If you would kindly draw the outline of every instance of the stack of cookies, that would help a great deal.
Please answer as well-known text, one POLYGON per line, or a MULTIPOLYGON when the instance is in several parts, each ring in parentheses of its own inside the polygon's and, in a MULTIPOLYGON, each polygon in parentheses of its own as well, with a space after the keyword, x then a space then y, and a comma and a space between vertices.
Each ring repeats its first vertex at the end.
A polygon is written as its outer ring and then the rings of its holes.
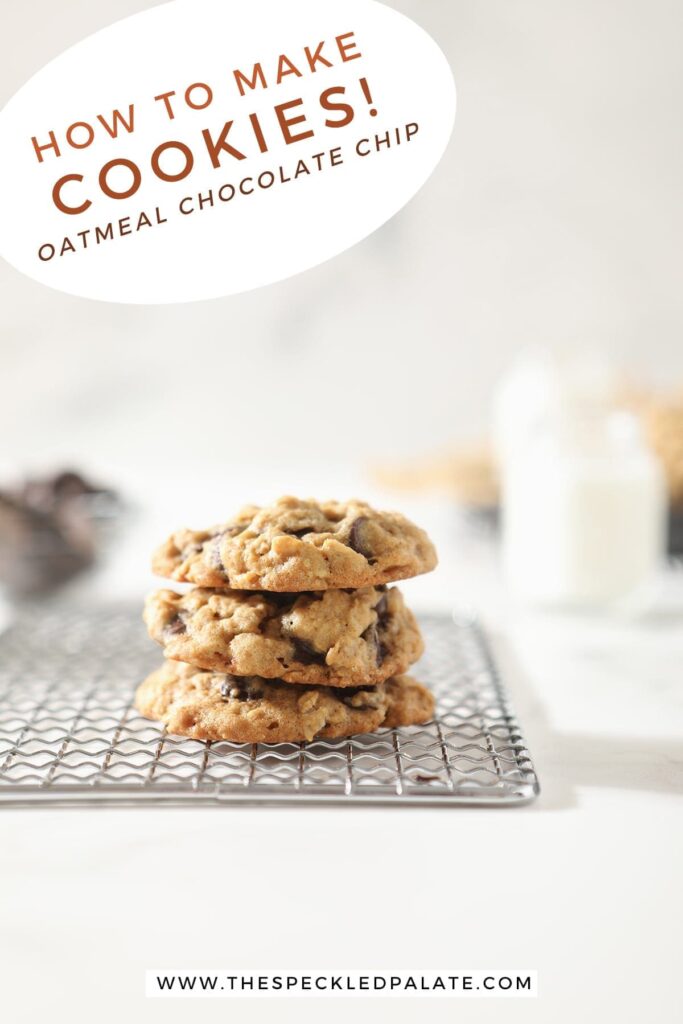
POLYGON ((147 599, 144 616, 151 637, 161 645, 168 660, 139 686, 135 705, 144 716, 164 722, 170 732, 202 740, 260 743, 297 742, 339 737, 428 721, 433 713, 433 697, 427 689, 404 673, 423 653, 420 631, 398 588, 386 584, 432 570, 436 564, 435 550, 426 533, 397 513, 377 512, 361 501, 320 503, 285 497, 266 507, 248 506, 227 523, 204 531, 179 530, 155 552, 152 563, 155 573, 195 587, 183 593, 160 589, 147 599))

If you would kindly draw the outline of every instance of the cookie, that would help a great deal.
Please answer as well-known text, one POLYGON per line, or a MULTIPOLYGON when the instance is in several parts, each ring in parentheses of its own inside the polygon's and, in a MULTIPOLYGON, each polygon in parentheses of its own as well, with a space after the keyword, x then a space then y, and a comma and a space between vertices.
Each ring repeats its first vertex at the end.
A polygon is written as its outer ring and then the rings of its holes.
POLYGON ((143 716, 163 722, 170 733, 183 735, 199 740, 226 740, 239 743, 269 743, 310 741, 316 738, 337 738, 359 733, 369 733, 381 728, 422 723, 429 720, 433 712, 433 699, 428 690, 409 677, 401 676, 375 686, 344 689, 308 686, 304 688, 257 677, 239 677, 199 670, 180 662, 166 661, 162 667, 147 678, 136 691, 135 707, 143 716))
POLYGON ((234 589, 294 592, 373 586, 411 577, 433 569, 437 561, 436 552, 425 532, 397 513, 375 511, 365 503, 356 500, 345 503, 306 501, 291 497, 284 497, 265 507, 248 506, 225 524, 204 531, 178 530, 154 553, 152 565, 154 572, 162 576, 207 587, 230 587, 234 589))
POLYGON ((349 686, 376 683, 403 672, 423 654, 423 644, 415 618, 405 605, 399 589, 369 588, 354 590, 335 590, 287 594, 196 588, 183 595, 163 589, 148 596, 143 614, 151 637, 163 646, 166 658, 187 662, 199 667, 241 676, 280 678, 289 683, 349 686))

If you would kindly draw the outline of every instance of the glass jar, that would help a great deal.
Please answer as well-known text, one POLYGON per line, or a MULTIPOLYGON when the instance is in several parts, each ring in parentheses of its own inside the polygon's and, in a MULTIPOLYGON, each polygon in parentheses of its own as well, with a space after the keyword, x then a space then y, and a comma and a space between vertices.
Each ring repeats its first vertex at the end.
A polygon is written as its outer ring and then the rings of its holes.
POLYGON ((606 605, 635 598, 653 578, 662 561, 665 548, 666 497, 662 469, 645 444, 637 421, 628 413, 578 405, 539 418, 523 439, 508 449, 502 463, 503 524, 503 563, 505 576, 513 595, 536 604, 578 607, 606 605))

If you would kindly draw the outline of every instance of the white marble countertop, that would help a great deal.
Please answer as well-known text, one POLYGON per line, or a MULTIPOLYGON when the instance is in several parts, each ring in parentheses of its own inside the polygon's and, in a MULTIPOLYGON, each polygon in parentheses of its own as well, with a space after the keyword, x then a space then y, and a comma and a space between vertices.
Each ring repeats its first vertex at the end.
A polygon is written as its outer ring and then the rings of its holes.
MULTIPOLYGON (((672 575, 658 609, 640 621, 583 620, 520 612, 509 606, 498 584, 491 549, 483 538, 454 527, 450 511, 425 505, 413 513, 440 538, 441 565, 437 574, 410 583, 410 598, 419 610, 474 605, 485 617, 541 780, 542 795, 534 805, 517 809, 119 809, 3 811, 0 853, 4 995, 13 1020, 187 1021, 187 1002, 143 1000, 144 968, 363 968, 536 969, 539 973, 539 1000, 398 1002, 327 1001, 323 1010, 329 1021, 345 1021, 351 1008, 364 1019, 391 1014, 395 1021, 445 1020, 570 1022, 579 1015, 590 1020, 674 1019, 678 995, 683 851, 683 583, 672 575)), ((141 594, 149 582, 138 556, 168 518, 165 502, 157 501, 129 532, 126 543, 94 587, 97 592, 141 594)), ((240 1020, 269 1020, 282 1004, 254 1000, 238 1004, 240 1020)), ((289 1000, 284 1010, 301 1021, 317 1020, 324 1007, 317 1001, 289 1000)), ((235 1009, 220 1001, 203 1001, 192 1017, 224 1021, 235 1009)))

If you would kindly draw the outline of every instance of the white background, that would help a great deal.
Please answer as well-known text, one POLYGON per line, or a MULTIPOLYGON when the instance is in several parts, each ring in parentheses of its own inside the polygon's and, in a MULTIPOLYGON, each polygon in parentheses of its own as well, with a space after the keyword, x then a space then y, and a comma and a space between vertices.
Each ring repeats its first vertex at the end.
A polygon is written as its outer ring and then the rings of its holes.
MULTIPOLYGON (((235 459, 271 458, 274 435, 314 455, 379 456, 402 450, 420 451, 483 429, 491 383, 521 344, 606 344, 646 374, 666 383, 683 383, 683 291, 680 287, 680 239, 683 235, 680 44, 683 10, 677 0, 574 0, 403 0, 394 5, 414 18, 438 41, 454 68, 459 103, 453 140, 435 176, 411 204, 379 233, 331 263, 275 287, 229 299, 167 309, 107 307, 49 292, 2 265, 0 275, 3 400, 0 404, 0 431, 18 460, 81 455, 88 460, 176 465, 208 445, 218 472, 231 470, 235 459), (228 422, 233 443, 223 442, 228 422)), ((0 100, 8 99, 30 74, 71 43, 146 4, 141 0, 26 0, 1 6, 0 100)))

